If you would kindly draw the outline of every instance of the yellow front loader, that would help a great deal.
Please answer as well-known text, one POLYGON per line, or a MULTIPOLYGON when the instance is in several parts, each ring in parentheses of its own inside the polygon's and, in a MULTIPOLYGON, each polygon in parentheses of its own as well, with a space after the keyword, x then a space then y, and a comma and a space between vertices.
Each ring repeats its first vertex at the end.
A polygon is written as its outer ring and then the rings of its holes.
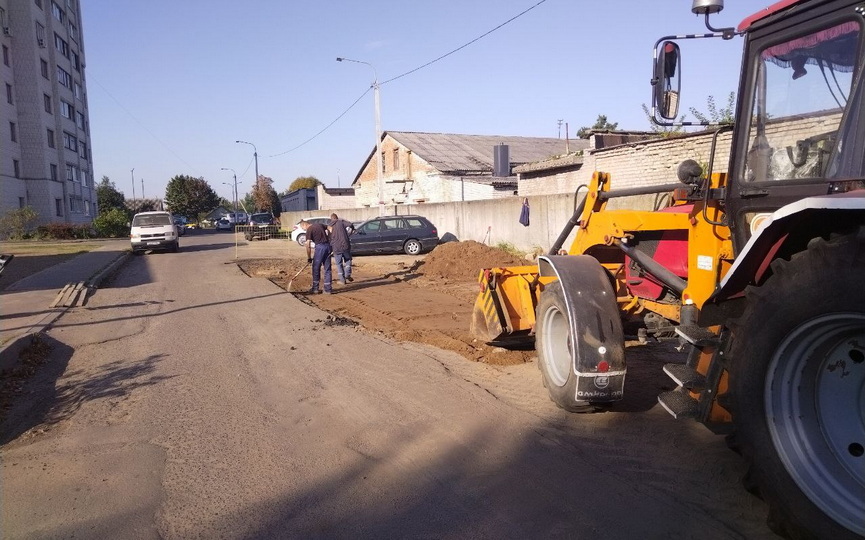
MULTIPOLYGON (((692 327, 696 333, 696 312, 710 296, 732 260, 729 228, 721 224, 722 212, 706 195, 724 187, 724 175, 714 175, 711 184, 702 183, 700 166, 691 160, 679 168, 683 183, 612 191, 610 177, 604 173, 596 172, 582 201, 548 254, 539 258, 538 265, 483 269, 478 276, 481 291, 474 306, 471 324, 472 333, 488 342, 510 344, 535 340, 544 381, 553 400, 564 409, 578 412, 595 410, 622 398, 625 374, 623 320, 642 318, 641 336, 673 337, 676 328, 692 327), (668 206, 648 211, 607 210, 610 199, 652 194, 670 194, 668 206), (575 228, 576 233, 566 253, 561 245, 575 228)), ((725 414, 719 410, 714 413, 719 419, 725 414)))

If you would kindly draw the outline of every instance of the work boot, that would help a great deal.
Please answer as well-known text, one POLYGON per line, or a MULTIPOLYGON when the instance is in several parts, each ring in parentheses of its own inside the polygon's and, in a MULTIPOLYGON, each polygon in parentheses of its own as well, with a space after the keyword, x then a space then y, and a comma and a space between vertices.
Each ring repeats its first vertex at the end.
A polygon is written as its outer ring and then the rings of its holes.
POLYGON ((308 292, 308 294, 321 294, 322 291, 313 287, 308 292))
POLYGON ((355 280, 350 276, 345 279, 349 282, 353 282, 355 280))

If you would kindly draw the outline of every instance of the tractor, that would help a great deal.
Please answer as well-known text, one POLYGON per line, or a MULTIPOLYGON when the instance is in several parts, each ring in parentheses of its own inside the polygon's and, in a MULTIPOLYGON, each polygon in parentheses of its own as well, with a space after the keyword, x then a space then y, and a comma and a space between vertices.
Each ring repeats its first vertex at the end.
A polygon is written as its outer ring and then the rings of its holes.
POLYGON ((706 127, 714 132, 707 162, 685 161, 678 166, 676 183, 615 190, 610 175, 596 170, 586 193, 549 251, 535 265, 482 269, 471 324, 473 333, 486 341, 501 344, 534 342, 544 385, 557 406, 572 412, 601 412, 623 398, 626 372, 625 329, 637 324, 639 338, 676 338, 688 352, 686 361, 663 366, 677 387, 658 396, 659 403, 676 418, 693 418, 711 427, 727 425, 728 443, 747 460, 746 488, 762 497, 769 507, 768 525, 779 534, 794 538, 865 538, 865 285, 865 165, 865 3, 861 0, 783 0, 745 19, 738 27, 714 28, 709 18, 723 9, 723 0, 693 0, 692 12, 703 17, 710 33, 662 37, 654 44, 651 117, 663 126, 697 125, 676 121, 681 95, 681 40, 714 38, 743 41, 743 58, 734 123, 706 127), (659 209, 627 210, 607 208, 615 198, 664 193, 670 203, 659 209), (730 146, 728 164, 715 164, 720 139, 730 146), (570 249, 562 248, 573 232, 570 249))

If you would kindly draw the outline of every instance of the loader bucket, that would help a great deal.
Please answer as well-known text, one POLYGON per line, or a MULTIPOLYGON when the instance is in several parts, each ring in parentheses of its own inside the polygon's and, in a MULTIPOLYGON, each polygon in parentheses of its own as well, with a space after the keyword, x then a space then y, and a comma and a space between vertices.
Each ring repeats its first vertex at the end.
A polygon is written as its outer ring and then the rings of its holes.
POLYGON ((478 278, 480 292, 474 304, 470 328, 472 334, 485 342, 510 343, 523 343, 532 340, 535 320, 535 309, 542 284, 538 276, 538 267, 533 265, 527 266, 494 268, 481 270, 478 278))

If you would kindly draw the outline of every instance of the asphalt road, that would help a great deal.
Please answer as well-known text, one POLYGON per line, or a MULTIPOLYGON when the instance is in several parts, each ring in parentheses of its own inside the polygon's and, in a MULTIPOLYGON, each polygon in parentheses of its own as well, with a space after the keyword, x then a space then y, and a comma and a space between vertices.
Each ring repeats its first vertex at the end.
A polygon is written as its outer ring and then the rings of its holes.
MULTIPOLYGON (((326 315, 264 280, 247 278, 232 262, 236 249, 229 234, 200 233, 184 237, 182 252, 136 256, 84 306, 64 315, 49 333, 53 354, 17 405, 16 419, 2 436, 2 538, 636 538, 768 538, 764 506, 738 486, 743 466, 722 440, 695 423, 678 423, 651 405, 628 412, 587 416, 562 413, 546 399, 534 365, 499 368, 471 363, 456 355, 421 346, 397 344, 355 328, 329 324, 326 315)), ((277 256, 283 247, 272 241, 269 253, 277 256)))

